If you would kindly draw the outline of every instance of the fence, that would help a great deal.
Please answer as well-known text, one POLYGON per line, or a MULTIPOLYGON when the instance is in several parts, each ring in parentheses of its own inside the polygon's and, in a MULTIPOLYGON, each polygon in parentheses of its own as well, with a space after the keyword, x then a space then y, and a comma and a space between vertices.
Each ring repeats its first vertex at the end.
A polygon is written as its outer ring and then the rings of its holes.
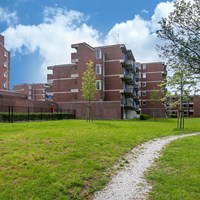
POLYGON ((67 109, 56 109, 52 107, 48 108, 38 107, 33 107, 13 106, 0 106, 0 122, 9 122, 11 123, 19 121, 34 121, 53 120, 70 119, 74 119, 75 117, 75 110, 67 109))

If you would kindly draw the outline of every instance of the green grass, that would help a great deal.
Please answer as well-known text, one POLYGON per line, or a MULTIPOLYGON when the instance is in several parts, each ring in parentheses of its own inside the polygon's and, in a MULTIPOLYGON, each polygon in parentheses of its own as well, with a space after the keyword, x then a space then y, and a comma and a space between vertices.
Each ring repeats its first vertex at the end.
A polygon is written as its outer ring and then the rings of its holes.
MULTIPOLYGON (((25 199, 88 199, 94 191, 101 189, 108 181, 113 172, 112 166, 132 148, 138 144, 156 137, 179 134, 184 131, 175 130, 176 122, 174 119, 161 119, 157 121, 142 121, 138 120, 122 121, 96 121, 92 123, 86 123, 85 121, 75 120, 40 122, 6 124, 0 123, 0 199, 14 199, 18 200, 25 199)), ((199 119, 187 119, 185 133, 188 132, 200 131, 199 119)))
POLYGON ((188 200, 200 200, 200 136, 193 136, 186 138, 180 139, 173 142, 165 149, 162 156, 158 161, 155 167, 148 173, 147 177, 149 181, 153 184, 153 189, 150 194, 149 199, 163 200, 163 199, 168 200, 181 200, 179 199, 188 200))

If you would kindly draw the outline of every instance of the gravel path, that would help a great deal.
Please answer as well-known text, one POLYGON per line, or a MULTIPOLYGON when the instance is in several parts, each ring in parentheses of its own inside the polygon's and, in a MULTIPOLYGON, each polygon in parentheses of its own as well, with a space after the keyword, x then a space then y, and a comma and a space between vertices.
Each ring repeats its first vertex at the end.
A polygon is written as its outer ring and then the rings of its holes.
POLYGON ((133 149, 126 157, 128 163, 120 170, 117 173, 112 179, 110 183, 101 191, 98 191, 94 196, 94 200, 142 200, 146 199, 148 193, 151 189, 151 186, 148 185, 144 178, 144 173, 152 164, 154 160, 160 156, 162 148, 172 141, 182 137, 192 136, 200 134, 200 133, 194 133, 190 134, 187 134, 175 136, 171 136, 157 139, 146 142, 133 149))

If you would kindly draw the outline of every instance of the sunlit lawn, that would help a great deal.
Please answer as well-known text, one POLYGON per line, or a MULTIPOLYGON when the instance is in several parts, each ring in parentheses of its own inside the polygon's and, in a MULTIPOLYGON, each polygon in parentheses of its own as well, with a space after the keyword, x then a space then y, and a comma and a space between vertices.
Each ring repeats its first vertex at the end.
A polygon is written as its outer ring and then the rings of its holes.
POLYGON ((186 138, 180 139, 173 142, 167 147, 163 153, 162 157, 157 161, 157 165, 151 170, 147 176, 149 181, 153 184, 153 189, 149 196, 149 199, 164 200, 162 199, 168 200, 177 199, 177 200, 181 199, 186 200, 200 200, 200 136, 194 136, 186 138))
MULTIPOLYGON (((156 121, 142 121, 138 120, 124 121, 95 121, 91 124, 84 121, 78 120, 55 121, 7 124, 0 124, 0 199, 49 199, 88 199, 94 191, 98 190, 104 186, 108 181, 113 172, 112 166, 132 148, 138 144, 156 137, 178 134, 183 132, 176 129, 176 121, 173 119, 164 119, 156 121)), ((200 119, 187 119, 185 132, 189 132, 200 131, 200 119)))

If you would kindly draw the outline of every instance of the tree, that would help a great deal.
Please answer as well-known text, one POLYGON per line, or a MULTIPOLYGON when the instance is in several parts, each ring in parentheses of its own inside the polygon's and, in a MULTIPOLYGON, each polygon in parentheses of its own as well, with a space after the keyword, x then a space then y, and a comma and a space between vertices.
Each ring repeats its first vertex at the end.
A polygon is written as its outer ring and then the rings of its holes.
POLYGON ((96 76, 95 72, 93 68, 94 63, 90 60, 87 64, 86 62, 87 68, 87 70, 83 72, 82 81, 82 96, 86 101, 87 99, 88 103, 86 111, 86 120, 90 122, 91 118, 91 101, 95 98, 97 93, 96 86, 96 76))
POLYGON ((184 129, 184 114, 183 103, 188 101, 191 94, 195 95, 194 94, 199 91, 199 89, 196 83, 199 77, 198 75, 194 75, 185 68, 186 67, 180 64, 177 64, 174 68, 173 74, 172 75, 167 77, 167 81, 162 85, 165 87, 167 86, 169 89, 165 96, 165 102, 167 102, 170 108, 174 107, 178 109, 177 116, 177 128, 182 129, 184 129), (174 99, 172 102, 172 98, 174 99))
POLYGON ((177 63, 181 63, 185 67, 194 74, 196 73, 200 73, 200 14, 200 0, 177 0, 174 4, 174 10, 167 18, 163 18, 159 23, 161 27, 160 30, 157 30, 157 36, 164 41, 163 43, 157 46, 160 56, 168 60, 168 65, 172 67, 177 65, 177 63))
MULTIPOLYGON (((155 89, 151 91, 150 95, 150 99, 151 103, 155 105, 162 101, 162 95, 161 90, 155 89)), ((155 111, 153 108, 153 118, 155 118, 155 111)))

